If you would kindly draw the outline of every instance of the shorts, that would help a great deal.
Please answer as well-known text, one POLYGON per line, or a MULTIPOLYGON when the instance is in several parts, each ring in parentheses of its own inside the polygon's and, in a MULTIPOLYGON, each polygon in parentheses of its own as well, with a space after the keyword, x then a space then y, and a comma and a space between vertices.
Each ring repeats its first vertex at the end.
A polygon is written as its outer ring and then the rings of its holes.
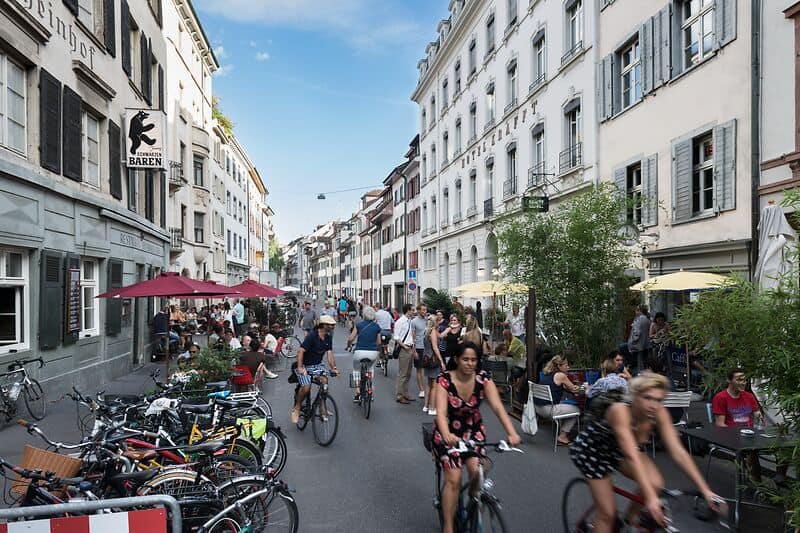
POLYGON ((422 365, 424 353, 424 349, 416 348, 416 352, 417 356, 413 360, 413 367, 416 369, 420 369, 424 367, 422 365))
POLYGON ((355 350, 353 354, 353 370, 360 370, 361 366, 361 360, 366 359, 370 360, 368 371, 372 371, 372 367, 378 356, 378 352, 370 350, 355 350))
POLYGON ((381 341, 383 346, 388 346, 392 336, 391 330, 381 330, 381 341))
POLYGON ((624 458, 612 430, 598 423, 591 423, 579 433, 575 441, 569 450, 570 457, 575 465, 584 477, 588 479, 602 479, 609 475, 618 467, 624 458))
POLYGON ((295 367, 294 372, 297 377, 300 386, 309 386, 311 383, 311 379, 313 375, 327 375, 327 367, 323 364, 319 364, 317 365, 312 365, 304 366, 306 373, 302 375, 295 367))

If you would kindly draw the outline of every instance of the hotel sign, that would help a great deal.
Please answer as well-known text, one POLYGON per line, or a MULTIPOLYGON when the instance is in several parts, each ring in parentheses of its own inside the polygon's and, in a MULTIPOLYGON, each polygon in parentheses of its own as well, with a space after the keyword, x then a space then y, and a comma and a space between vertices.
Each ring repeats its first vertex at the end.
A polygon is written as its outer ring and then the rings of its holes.
POLYGON ((127 168, 165 169, 167 164, 165 135, 166 129, 166 116, 163 111, 150 109, 126 109, 126 148, 125 159, 127 168))

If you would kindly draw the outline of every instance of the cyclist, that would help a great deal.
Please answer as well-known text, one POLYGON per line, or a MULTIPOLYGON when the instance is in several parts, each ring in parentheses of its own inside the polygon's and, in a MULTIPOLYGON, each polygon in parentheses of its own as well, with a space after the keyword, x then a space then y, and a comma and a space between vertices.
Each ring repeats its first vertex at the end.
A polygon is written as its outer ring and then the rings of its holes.
POLYGON ((485 450, 479 446, 472 452, 465 453, 451 452, 451 448, 457 445, 459 440, 472 440, 479 443, 486 441, 486 433, 479 408, 482 400, 486 399, 506 432, 509 446, 517 446, 521 441, 505 411, 496 387, 487 374, 481 370, 481 348, 473 343, 464 342, 448 363, 449 371, 443 372, 439 377, 434 397, 437 411, 435 428, 432 440, 432 451, 434 460, 439 461, 443 469, 445 478, 442 496, 443 533, 453 533, 453 523, 462 477, 462 468, 466 464, 471 480, 475 480, 478 472, 478 460, 485 457, 485 450))
POLYGON ((323 361, 323 357, 327 356, 327 362, 332 374, 338 373, 334 356, 329 339, 328 325, 336 323, 334 319, 328 316, 322 316, 315 328, 306 336, 297 352, 297 366, 295 370, 300 387, 295 399, 295 404, 291 411, 291 419, 293 424, 297 424, 302 403, 311 390, 311 376, 316 375, 321 375, 320 381, 326 384, 326 367, 323 361))
POLYGON ((385 353, 392 334, 392 328, 394 321, 391 314, 389 312, 382 308, 380 303, 376 303, 375 310, 376 308, 376 316, 375 320, 381 329, 381 337, 382 351, 385 353))
MULTIPOLYGON (((596 511, 593 531, 597 533, 613 532, 617 518, 611 472, 616 469, 637 483, 651 517, 660 525, 665 525, 659 494, 664 485, 663 478, 655 464, 643 451, 643 446, 651 440, 652 433, 657 430, 669 454, 702 493, 710 508, 719 513, 721 498, 713 493, 682 444, 674 427, 670 413, 662 404, 669 386, 666 377, 646 371, 629 382, 630 400, 625 400, 622 391, 612 391, 593 400, 591 408, 592 421, 579 434, 569 451, 572 461, 587 480, 593 497, 596 511)), ((627 513, 628 523, 637 521, 640 509, 632 504, 627 513)))
MULTIPOLYGON (((353 366, 354 370, 360 370, 362 359, 369 359, 370 363, 367 370, 371 371, 374 363, 378 355, 378 348, 381 342, 381 328, 375 321, 376 312, 371 306, 365 306, 362 312, 363 320, 357 324, 350 334, 347 343, 348 348, 355 343, 355 348, 353 358, 353 366)), ((360 390, 358 382, 355 393, 354 402, 360 401, 360 390)))
POLYGON ((339 321, 343 324, 346 322, 348 307, 347 300, 343 294, 339 299, 337 305, 339 321))

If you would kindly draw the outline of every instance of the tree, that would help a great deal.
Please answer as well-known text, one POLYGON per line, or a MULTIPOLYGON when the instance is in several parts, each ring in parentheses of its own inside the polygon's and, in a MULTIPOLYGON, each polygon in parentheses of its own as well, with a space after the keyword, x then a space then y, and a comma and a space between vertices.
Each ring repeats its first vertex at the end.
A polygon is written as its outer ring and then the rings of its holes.
POLYGON ((234 124, 230 118, 221 111, 220 106, 220 98, 217 96, 212 96, 212 118, 216 120, 220 126, 227 135, 233 135, 234 124))
POLYGON ((525 284, 537 290, 537 319, 554 351, 572 350, 572 363, 593 366, 615 345, 620 318, 618 295, 629 287, 631 281, 624 275, 631 256, 619 237, 620 217, 627 207, 627 200, 611 185, 601 185, 565 201, 552 212, 544 213, 525 212, 502 221, 498 229, 499 258, 511 280, 525 284))
POLYGON ((270 270, 279 274, 279 278, 285 263, 280 246, 277 240, 271 240, 269 244, 268 252, 269 268, 270 270))

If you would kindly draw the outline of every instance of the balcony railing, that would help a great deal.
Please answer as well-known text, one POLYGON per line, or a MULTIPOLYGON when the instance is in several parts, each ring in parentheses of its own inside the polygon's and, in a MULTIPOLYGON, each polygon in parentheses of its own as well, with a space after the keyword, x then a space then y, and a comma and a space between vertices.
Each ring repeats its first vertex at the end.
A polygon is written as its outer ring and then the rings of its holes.
POLYGON ((469 218, 474 216, 477 215, 477 206, 473 205, 466 210, 466 217, 469 218))
POLYGON ((183 233, 181 228, 169 228, 170 238, 170 250, 174 252, 183 252, 183 233))
POLYGON ((453 223, 455 224, 461 222, 462 218, 462 214, 461 211, 456 211, 453 215, 453 223))
POLYGON ((529 85, 529 94, 534 92, 545 83, 546 79, 546 73, 542 73, 529 85))
POLYGON ((186 182, 184 179, 182 163, 177 161, 169 161, 170 172, 169 173, 169 186, 170 190, 174 190, 178 189, 183 186, 186 182))
POLYGON ((474 133, 469 139, 467 143, 469 145, 477 141, 477 133, 474 133))
POLYGON ((559 173, 563 174, 574 169, 582 166, 582 142, 578 142, 559 153, 559 173))
POLYGON ((446 228, 449 224, 449 219, 447 218, 442 218, 441 221, 440 227, 442 228, 446 228))
POLYGON ((511 99, 511 101, 505 106, 504 111, 504 115, 507 114, 513 109, 517 106, 517 98, 515 97, 511 99))
POLYGON ((517 181, 516 177, 514 177, 503 182, 503 199, 505 200, 512 197, 517 194, 517 181))
POLYGON ((569 50, 565 52, 561 59, 561 64, 563 65, 570 61, 573 58, 583 51, 583 41, 579 41, 574 45, 569 50))
POLYGON ((455 148, 454 149, 453 154, 453 158, 454 160, 461 154, 462 150, 460 146, 455 148))
POLYGON ((495 126, 496 121, 494 117, 492 117, 492 118, 488 120, 484 127, 484 133, 488 132, 491 128, 495 126))
POLYGON ((484 218, 488 219, 492 217, 494 212, 493 207, 493 198, 490 198, 484 201, 484 218))
POLYGON ((528 180, 527 187, 530 188, 539 187, 545 183, 546 162, 543 161, 538 163, 529 169, 528 174, 528 180))

